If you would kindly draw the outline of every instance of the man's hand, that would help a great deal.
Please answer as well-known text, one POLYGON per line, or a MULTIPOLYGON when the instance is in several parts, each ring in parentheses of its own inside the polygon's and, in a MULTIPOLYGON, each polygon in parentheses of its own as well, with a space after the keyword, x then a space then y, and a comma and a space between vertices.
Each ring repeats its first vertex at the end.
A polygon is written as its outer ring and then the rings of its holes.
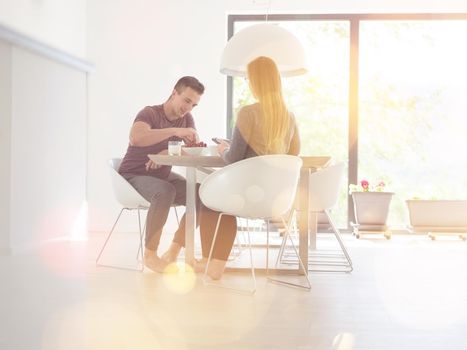
POLYGON ((176 136, 181 138, 185 141, 190 143, 194 142, 198 142, 199 137, 198 136, 197 131, 193 128, 176 128, 175 135, 176 136))
POLYGON ((176 136, 185 140, 188 142, 198 141, 198 136, 196 130, 193 128, 173 128, 151 129, 150 125, 145 122, 138 121, 134 123, 130 132, 130 145, 137 147, 144 147, 153 145, 164 141, 174 136, 176 136))
POLYGON ((150 160, 149 161, 145 163, 146 171, 149 171, 151 169, 157 169, 161 167, 161 165, 157 165, 154 161, 150 160))
MULTIPOLYGON (((146 171, 149 171, 151 169, 157 169, 163 166, 161 165, 159 165, 154 162, 155 161, 149 160, 145 163, 146 169, 146 171)), ((168 153, 167 149, 165 149, 160 152, 157 154, 163 155, 167 155, 168 153)))

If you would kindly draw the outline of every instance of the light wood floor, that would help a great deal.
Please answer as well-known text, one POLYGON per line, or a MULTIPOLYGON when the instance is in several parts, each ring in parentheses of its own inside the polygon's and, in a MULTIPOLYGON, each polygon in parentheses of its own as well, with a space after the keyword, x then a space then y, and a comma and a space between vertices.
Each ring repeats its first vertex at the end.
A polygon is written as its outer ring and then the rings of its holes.
MULTIPOLYGON (((308 292, 268 283, 263 275, 258 276, 258 292, 253 296, 241 295, 225 290, 203 286, 200 276, 187 273, 167 276, 146 271, 142 273, 95 267, 94 260, 105 233, 93 233, 88 242, 57 242, 43 247, 33 254, 0 257, 0 350, 163 349, 310 349, 367 350, 466 349, 467 340, 467 243, 455 238, 445 237, 433 242, 424 236, 395 235, 390 242, 377 235, 358 240, 347 234, 345 238, 354 261, 355 270, 351 274, 311 273, 312 290, 308 292)), ((250 280, 247 274, 228 273, 224 282, 249 287, 250 280)), ((109 259, 124 259, 120 252, 112 254, 109 259)), ((116 236, 117 243, 127 239, 116 236)))

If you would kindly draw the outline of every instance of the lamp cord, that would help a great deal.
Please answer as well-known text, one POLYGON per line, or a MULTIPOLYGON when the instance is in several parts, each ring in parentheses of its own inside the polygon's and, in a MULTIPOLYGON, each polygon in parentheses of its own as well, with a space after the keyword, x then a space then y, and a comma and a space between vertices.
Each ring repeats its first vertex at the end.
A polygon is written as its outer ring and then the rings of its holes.
MULTIPOLYGON (((267 2, 267 6, 265 20, 267 23, 269 15, 271 7, 272 0, 268 0, 267 2)), ((253 0, 253 4, 258 3, 262 5, 265 3, 263 2, 264 3, 259 3, 257 0, 253 0)))
POLYGON ((267 22, 268 20, 268 18, 271 6, 272 0, 269 0, 268 3, 268 5, 266 15, 265 21, 267 22))

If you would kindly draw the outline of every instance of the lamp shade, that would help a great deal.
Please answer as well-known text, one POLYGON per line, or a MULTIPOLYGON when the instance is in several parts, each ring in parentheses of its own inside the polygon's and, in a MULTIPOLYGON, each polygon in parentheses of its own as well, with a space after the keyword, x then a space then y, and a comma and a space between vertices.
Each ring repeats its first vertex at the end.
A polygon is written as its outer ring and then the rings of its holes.
POLYGON ((272 58, 276 63, 281 74, 283 77, 305 74, 307 71, 305 63, 305 54, 304 49, 297 37, 290 32, 280 26, 269 23, 264 23, 251 26, 243 29, 230 38, 225 47, 221 59, 220 72, 227 75, 236 76, 246 76, 246 68, 248 63, 259 56, 264 56, 272 58))

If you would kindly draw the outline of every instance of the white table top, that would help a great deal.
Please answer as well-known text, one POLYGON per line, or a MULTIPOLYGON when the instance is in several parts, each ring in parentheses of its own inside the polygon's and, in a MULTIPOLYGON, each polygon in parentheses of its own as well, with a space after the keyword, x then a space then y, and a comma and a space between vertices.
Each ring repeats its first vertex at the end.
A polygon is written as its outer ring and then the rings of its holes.
MULTIPOLYGON (((162 165, 197 167, 222 167, 226 165, 222 158, 218 156, 202 156, 184 155, 176 156, 161 154, 149 154, 148 157, 157 164, 162 165)), ((332 158, 328 156, 300 156, 303 161, 302 169, 313 169, 322 168, 328 166, 332 158)))
POLYGON ((221 157, 217 156, 203 156, 183 155, 177 156, 161 154, 149 154, 148 157, 158 165, 183 166, 200 167, 224 167, 226 164, 221 157))

